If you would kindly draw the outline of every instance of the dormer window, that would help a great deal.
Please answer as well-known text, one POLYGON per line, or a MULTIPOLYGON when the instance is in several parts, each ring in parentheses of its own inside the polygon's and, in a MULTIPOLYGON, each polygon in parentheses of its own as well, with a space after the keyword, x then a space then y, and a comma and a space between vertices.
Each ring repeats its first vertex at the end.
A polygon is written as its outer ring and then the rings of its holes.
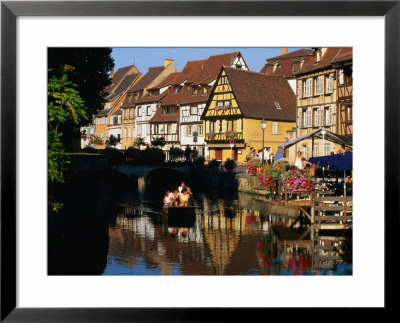
POLYGON ((279 103, 280 102, 274 102, 275 105, 277 109, 282 109, 279 103))
POLYGON ((198 87, 196 86, 194 86, 192 92, 193 95, 197 95, 198 93, 198 87))
POLYGON ((208 90, 207 86, 204 86, 202 92, 203 94, 207 94, 208 90))
POLYGON ((318 49, 316 52, 316 63, 320 62, 321 58, 321 50, 318 49))
POLYGON ((181 86, 179 85, 177 86, 175 86, 174 89, 174 93, 179 93, 181 89, 181 86))

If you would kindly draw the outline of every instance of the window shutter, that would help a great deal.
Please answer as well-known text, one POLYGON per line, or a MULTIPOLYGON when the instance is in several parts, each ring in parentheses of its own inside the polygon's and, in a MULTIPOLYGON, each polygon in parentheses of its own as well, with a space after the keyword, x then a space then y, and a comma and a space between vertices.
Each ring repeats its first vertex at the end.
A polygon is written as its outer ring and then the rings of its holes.
POLYGON ((323 94, 324 92, 324 76, 320 76, 319 79, 319 94, 323 94))
POLYGON ((298 97, 301 98, 302 98, 302 80, 299 80, 298 83, 298 97))
POLYGON ((242 132, 242 120, 240 119, 236 121, 237 123, 236 127, 237 131, 238 132, 242 132))

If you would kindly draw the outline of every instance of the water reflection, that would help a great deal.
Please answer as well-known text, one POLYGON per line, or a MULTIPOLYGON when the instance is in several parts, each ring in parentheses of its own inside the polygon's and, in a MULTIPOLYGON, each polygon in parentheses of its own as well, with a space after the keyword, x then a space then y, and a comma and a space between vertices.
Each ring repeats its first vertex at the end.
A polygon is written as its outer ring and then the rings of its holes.
POLYGON ((145 194, 139 197, 133 193, 122 203, 109 227, 109 244, 106 267, 103 275, 303 275, 352 274, 351 232, 347 231, 336 236, 331 232, 321 232, 317 235, 311 235, 307 221, 295 221, 295 218, 271 213, 271 207, 263 198, 237 192, 235 197, 223 192, 208 191, 195 195, 196 214, 191 223, 176 221, 172 223, 168 216, 162 213, 161 203, 152 202, 160 200, 153 196, 145 194))

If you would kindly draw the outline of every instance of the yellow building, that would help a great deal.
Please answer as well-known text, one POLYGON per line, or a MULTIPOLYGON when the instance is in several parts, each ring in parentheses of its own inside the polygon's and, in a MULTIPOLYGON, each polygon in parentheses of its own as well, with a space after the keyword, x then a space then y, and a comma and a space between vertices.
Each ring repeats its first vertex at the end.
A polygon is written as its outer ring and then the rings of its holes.
POLYGON ((255 148, 257 153, 263 149, 263 131, 261 127, 261 120, 265 119, 268 124, 264 132, 264 147, 271 147, 272 153, 276 152, 279 145, 285 142, 286 132, 295 127, 296 109, 296 100, 295 95, 287 81, 281 76, 266 75, 261 73, 251 72, 235 68, 223 67, 213 88, 202 117, 204 125, 208 155, 210 159, 225 160, 230 158, 241 162, 245 161, 245 157, 250 148, 255 148))
POLYGON ((301 62, 297 62, 300 66, 296 66, 297 94, 297 117, 296 138, 304 136, 308 138, 298 142, 285 152, 289 160, 294 160, 297 151, 301 151, 306 159, 313 157, 329 155, 331 153, 345 152, 345 146, 329 141, 321 139, 311 139, 306 135, 317 131, 315 130, 323 129, 339 136, 344 135, 348 136, 342 140, 350 142, 352 134, 352 48, 315 48, 312 56, 301 62))

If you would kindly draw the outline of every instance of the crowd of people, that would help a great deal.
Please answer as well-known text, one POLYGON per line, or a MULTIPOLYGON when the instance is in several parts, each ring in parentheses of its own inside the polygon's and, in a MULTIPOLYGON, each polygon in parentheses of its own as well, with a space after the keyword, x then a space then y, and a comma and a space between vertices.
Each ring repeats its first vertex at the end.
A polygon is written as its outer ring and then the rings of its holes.
POLYGON ((264 147, 264 156, 263 155, 263 149, 258 150, 258 153, 255 148, 251 147, 250 147, 249 151, 246 155, 246 161, 248 161, 252 159, 253 158, 258 158, 262 159, 264 157, 264 161, 269 164, 272 164, 277 160, 284 157, 284 155, 283 150, 279 149, 278 150, 274 156, 274 154, 271 150, 271 148, 269 147, 264 147))
POLYGON ((163 201, 163 205, 164 207, 173 206, 193 206, 193 193, 190 188, 186 186, 186 185, 183 181, 180 186, 176 187, 171 190, 167 190, 164 195, 163 201))

